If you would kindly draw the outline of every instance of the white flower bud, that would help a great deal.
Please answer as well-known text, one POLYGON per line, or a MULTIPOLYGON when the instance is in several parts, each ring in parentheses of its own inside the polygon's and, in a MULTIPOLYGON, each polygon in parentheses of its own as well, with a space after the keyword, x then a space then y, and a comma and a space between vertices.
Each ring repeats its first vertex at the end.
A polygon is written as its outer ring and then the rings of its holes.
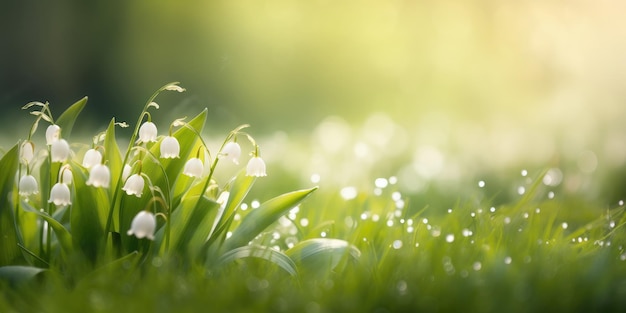
POLYGON ((247 170, 246 175, 249 176, 253 176, 260 177, 267 176, 266 171, 266 166, 264 161, 259 157, 255 156, 256 157, 251 158, 248 163, 246 169, 247 170))
POLYGON ((150 212, 145 211, 141 211, 134 217, 131 223, 131 229, 127 233, 129 236, 133 235, 140 239, 145 237, 150 240, 154 240, 154 234, 156 227, 156 219, 155 215, 150 212))
POLYGON ((228 142, 223 148, 219 156, 221 158, 223 157, 230 160, 235 164, 239 164, 238 160, 241 154, 241 149, 239 144, 235 142, 228 142))
POLYGON ((139 174, 133 174, 127 179, 125 184, 122 189, 124 191, 129 195, 135 195, 135 196, 140 198, 142 195, 145 183, 144 178, 139 174))
POLYGON ((50 192, 50 197, 48 202, 53 203, 57 206, 63 206, 71 204, 69 187, 63 183, 56 183, 52 188, 50 192))
POLYGON ((85 154, 83 159, 82 166, 88 169, 92 167, 97 164, 100 164, 102 161, 102 155, 98 150, 94 149, 89 149, 85 154))
POLYGON ((32 160, 34 156, 34 143, 30 141, 25 141, 21 144, 20 149, 20 162, 25 165, 30 163, 32 160))
POLYGON ((60 163, 66 162, 70 155, 70 147, 68 143, 65 139, 59 139, 51 143, 51 154, 52 162, 62 162, 60 163))
POLYGON ((202 161, 198 158, 190 158, 186 163, 183 170, 183 174, 184 174, 191 177, 201 177, 203 172, 203 165, 202 161))
POLYGON ((139 137, 139 142, 156 142, 158 133, 157 128, 155 124, 151 122, 146 122, 141 125, 141 126, 138 133, 139 137))
POLYGON ((162 141, 160 147, 161 158, 178 158, 179 156, 180 150, 180 146, 178 140, 174 137, 170 136, 166 136, 162 141))
POLYGON ((46 139, 47 145, 50 145, 55 141, 59 140, 60 136, 60 127, 54 124, 47 127, 46 132, 46 139))
POLYGON ((109 168, 105 165, 101 164, 97 164, 91 168, 89 177, 86 183, 87 185, 95 187, 99 187, 108 188, 110 184, 110 172, 109 168))
POLYGON ((26 176, 22 176, 19 182, 19 194, 22 196, 28 196, 32 194, 37 194, 38 192, 38 184, 35 178, 31 175, 24 175, 26 176))

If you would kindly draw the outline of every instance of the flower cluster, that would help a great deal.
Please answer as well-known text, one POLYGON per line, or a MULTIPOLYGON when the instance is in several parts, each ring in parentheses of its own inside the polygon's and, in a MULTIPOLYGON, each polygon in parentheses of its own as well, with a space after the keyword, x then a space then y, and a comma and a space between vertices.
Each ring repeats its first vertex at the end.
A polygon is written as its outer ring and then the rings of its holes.
MULTIPOLYGON (((65 136, 72 130, 63 122, 55 123, 47 103, 33 102, 26 105, 24 109, 36 108, 31 114, 37 117, 26 140, 19 144, 20 177, 17 191, 27 204, 38 203, 33 196, 41 192, 38 180, 31 172, 33 165, 40 156, 47 159, 46 166, 40 166, 39 171, 50 171, 44 177, 50 177, 51 188, 43 194, 49 195, 47 206, 40 211, 47 216, 53 216, 56 210, 80 203, 80 198, 74 199, 72 193, 82 192, 86 188, 109 189, 104 193, 90 189, 95 194, 108 196, 110 205, 104 232, 110 231, 114 219, 113 214, 126 199, 142 199, 143 208, 132 208, 130 212, 138 212, 129 224, 120 226, 126 228, 125 234, 140 239, 154 240, 157 227, 157 216, 161 216, 169 224, 172 202, 172 190, 161 190, 165 188, 173 188, 166 182, 177 177, 165 178, 166 184, 161 180, 172 163, 186 177, 183 184, 201 186, 201 194, 208 194, 209 185, 214 188, 213 174, 219 161, 226 160, 238 166, 242 153, 242 147, 237 139, 246 138, 251 143, 252 149, 245 171, 248 176, 261 177, 266 176, 266 165, 259 153, 259 148, 252 136, 242 131, 249 125, 242 125, 229 133, 216 154, 212 154, 198 130, 182 119, 174 120, 165 134, 159 135, 159 129, 152 119, 149 109, 158 109, 159 105, 153 101, 158 93, 166 90, 184 92, 183 88, 175 84, 168 84, 160 89, 147 103, 139 117, 124 157, 116 156, 117 146, 110 152, 111 141, 106 138, 110 133, 103 132, 94 137, 91 144, 79 153, 82 161, 78 162, 65 136), (46 152, 37 153, 32 137, 41 121, 49 123, 45 131, 46 152), (185 163, 177 163, 180 158, 186 158, 185 163), (160 180, 155 180, 154 173, 159 173, 160 180), (189 136, 196 136, 191 141, 189 136)), ((224 188, 217 200, 221 206, 225 206, 229 192, 224 188)), ((118 125, 125 127, 127 123, 113 123, 111 127, 118 125)))

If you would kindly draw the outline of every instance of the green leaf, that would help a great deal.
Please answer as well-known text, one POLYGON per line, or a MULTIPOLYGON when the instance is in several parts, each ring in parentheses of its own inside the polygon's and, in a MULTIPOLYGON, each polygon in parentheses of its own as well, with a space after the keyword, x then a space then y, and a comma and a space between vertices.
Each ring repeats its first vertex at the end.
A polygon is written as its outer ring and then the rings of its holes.
POLYGON ((233 231, 232 235, 225 243, 225 249, 228 250, 245 245, 263 231, 263 230, 276 221, 289 210, 297 205, 318 188, 314 188, 287 193, 269 200, 260 205, 257 209, 254 209, 244 217, 240 225, 233 231))
POLYGON ((21 203, 24 210, 38 215, 46 220, 55 233, 61 246, 61 247, 66 254, 71 255, 73 252, 72 236, 66 228, 60 223, 52 217, 45 213, 39 211, 23 200, 21 203))
POLYGON ((104 156, 111 173, 111 186, 116 186, 119 179, 122 173, 123 167, 122 161, 123 162, 121 153, 115 137, 115 117, 110 122, 106 131, 104 142, 105 155, 104 156))
MULTIPOLYGON (((196 204, 200 196, 193 196, 183 200, 180 205, 171 215, 170 248, 177 252, 183 252, 187 251, 196 253, 209 235, 219 204, 203 196, 199 205, 196 204)), ((162 227, 157 235, 157 239, 164 239, 165 227, 162 227)))
POLYGON ((74 162, 71 162, 73 176, 74 196, 70 214, 70 223, 72 231, 72 236, 75 247, 79 248, 84 255, 90 260, 95 263, 99 249, 103 241, 105 224, 110 203, 109 197, 107 189, 88 186, 86 184, 88 173, 79 165, 74 162))
POLYGON ((251 245, 237 248, 229 251, 223 254, 218 261, 218 265, 224 265, 239 259, 248 258, 259 258, 275 264, 293 276, 297 276, 296 266, 292 259, 283 253, 265 246, 251 245))
POLYGON ((15 286, 19 285, 32 279, 39 274, 46 271, 46 269, 39 268, 27 266, 4 266, 0 268, 0 279, 3 280, 8 281, 10 285, 15 286))
POLYGON ((228 200, 222 211, 216 217, 215 226, 212 233, 210 234, 211 238, 211 242, 217 240, 217 236, 221 236, 222 241, 225 237, 225 230, 229 227, 236 210, 241 204, 251 189, 256 179, 256 177, 246 175, 246 170, 242 169, 235 178, 231 181, 228 200))
MULTIPOLYGON (((159 187, 164 193, 166 197, 171 197, 170 191, 177 178, 181 173, 184 165, 198 139, 195 133, 186 127, 182 127, 172 134, 179 141, 180 147, 179 159, 161 159, 159 150, 162 139, 151 147, 150 151, 158 160, 159 164, 155 164, 155 160, 148 156, 144 156, 142 163, 142 172, 146 174, 154 185, 159 187)), ((119 215, 121 241, 125 251, 130 251, 137 250, 137 240, 126 235, 125 231, 129 229, 132 220, 137 213, 144 209, 149 200, 152 196, 148 190, 148 182, 141 198, 122 194, 119 215)), ((200 134, 203 129, 207 114, 206 109, 187 123, 200 134)))
POLYGON ((56 124, 61 128, 61 134, 63 139, 69 140, 74 124, 78 117, 78 116, 85 106, 87 102, 87 97, 83 97, 83 98, 79 100, 66 109, 62 115, 56 120, 56 124))
POLYGON ((24 261, 21 251, 17 245, 18 241, 13 209, 10 199, 11 192, 13 191, 15 175, 18 166, 19 150, 17 143, 13 148, 6 153, 0 161, 0 195, 0 266, 4 265, 20 263, 24 261))
POLYGON ((310 270, 333 270, 347 254, 354 259, 360 258, 360 251, 355 247, 344 240, 327 238, 316 238, 300 242, 285 252, 296 264, 310 270))

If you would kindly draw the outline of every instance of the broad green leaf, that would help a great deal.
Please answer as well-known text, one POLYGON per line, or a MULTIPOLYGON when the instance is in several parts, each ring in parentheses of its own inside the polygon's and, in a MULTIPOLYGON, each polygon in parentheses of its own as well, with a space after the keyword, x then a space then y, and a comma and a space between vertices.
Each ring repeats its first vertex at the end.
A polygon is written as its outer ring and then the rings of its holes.
POLYGON ((297 265, 312 270, 331 270, 335 268, 343 258, 348 255, 354 259, 360 258, 360 251, 355 247, 344 240, 327 238, 316 238, 307 240, 300 242, 285 252, 297 265))
POLYGON ((228 200, 223 210, 216 216, 215 225, 212 230, 208 244, 217 241, 222 242, 225 238, 226 232, 225 230, 229 228, 236 210, 241 204, 251 189, 256 179, 256 177, 246 175, 245 169, 242 169, 234 179, 230 183, 230 187, 228 200))
POLYGON ((56 120, 56 124, 61 128, 61 137, 69 141, 70 136, 75 122, 77 120, 78 116, 85 106, 87 102, 87 97, 83 97, 83 98, 79 100, 66 109, 62 115, 56 120))
POLYGON ((47 270, 41 268, 26 266, 4 266, 0 268, 0 279, 8 281, 10 285, 15 286, 28 281, 32 279, 39 274, 47 270))
MULTIPOLYGON (((197 252, 208 236, 215 216, 218 208, 219 204, 203 196, 197 206, 196 204, 199 197, 195 196, 184 199, 176 210, 171 214, 171 224, 169 249, 173 249, 177 252, 182 252, 189 251, 193 253, 197 252)), ((157 240, 162 240, 162 250, 165 242, 165 226, 158 231, 157 240)))
POLYGON ((70 216, 70 223, 72 232, 72 236, 75 246, 79 248, 88 259, 95 263, 100 246, 103 242, 105 225, 108 211, 110 204, 108 192, 106 188, 96 188, 92 186, 87 186, 86 182, 88 174, 82 167, 74 162, 71 162, 73 176, 74 198, 71 209, 70 216))
POLYGON ((253 245, 236 248, 223 254, 218 261, 218 265, 224 265, 239 259, 248 258, 259 258, 275 264, 293 276, 297 276, 296 266, 292 259, 283 253, 269 247, 253 245))
POLYGON ((126 255, 97 268, 83 277, 80 280, 75 288, 77 290, 82 290, 80 289, 88 290, 94 287, 89 285, 101 277, 110 278, 111 273, 119 274, 120 273, 132 273, 135 267, 140 260, 139 258, 140 254, 136 250, 126 255))
MULTIPOLYGON (((194 132, 186 127, 180 127, 173 135, 179 141, 180 147, 179 159, 164 159, 160 158, 160 143, 162 139, 150 148, 151 154, 156 157, 159 164, 155 164, 155 160, 150 156, 144 156, 142 163, 142 172, 149 176, 152 183, 163 191, 167 202, 171 196, 170 191, 178 176, 181 175, 183 167, 187 160, 198 138, 194 132)), ((139 198, 122 193, 119 214, 120 230, 122 245, 126 252, 137 250, 138 241, 124 233, 130 228, 131 221, 138 212, 145 209, 151 196, 148 187, 148 181, 146 184, 143 195, 139 198)), ((206 108, 198 115, 187 123, 200 134, 203 129, 207 114, 206 108)))
POLYGON ((60 223, 52 217, 45 213, 39 211, 26 202, 22 201, 22 208, 26 211, 36 214, 41 217, 47 221, 49 225, 55 233, 61 246, 61 247, 66 254, 71 255, 73 252, 72 236, 66 228, 60 223))
POLYGON ((254 209, 244 217, 241 223, 233 232, 231 237, 225 241, 225 249, 228 250, 245 245, 263 231, 263 230, 276 221, 289 210, 297 205, 318 188, 314 188, 287 193, 269 200, 260 205, 257 209, 254 209))
POLYGON ((17 172, 19 153, 17 143, 12 149, 8 151, 0 161, 0 250, 0 266, 5 265, 20 263, 24 261, 20 250, 16 243, 18 243, 17 230, 15 226, 13 207, 10 200, 10 196, 14 186, 15 173, 17 172))
POLYGON ((111 173, 111 186, 116 186, 119 179, 121 175, 123 168, 123 162, 121 153, 115 137, 115 117, 110 122, 106 131, 104 142, 104 146, 105 152, 104 156, 111 173))

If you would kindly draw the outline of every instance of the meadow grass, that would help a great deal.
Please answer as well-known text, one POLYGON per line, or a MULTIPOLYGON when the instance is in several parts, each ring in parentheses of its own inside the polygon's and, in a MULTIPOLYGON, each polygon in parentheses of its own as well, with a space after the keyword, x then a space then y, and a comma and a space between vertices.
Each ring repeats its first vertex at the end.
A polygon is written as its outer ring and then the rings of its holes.
MULTIPOLYGON (((470 196, 404 194, 399 190, 396 177, 379 178, 366 184, 372 188, 310 188, 278 195, 268 194, 286 181, 298 181, 289 175, 257 184, 263 192, 254 192, 256 177, 237 172, 227 183, 211 180, 212 169, 205 168, 207 176, 192 179, 182 174, 185 162, 205 143, 199 135, 201 128, 185 131, 202 124, 195 117, 172 135, 181 141, 181 160, 152 160, 147 151, 156 155, 163 136, 155 143, 135 143, 136 130, 129 144, 143 153, 123 155, 115 141, 113 121, 103 137, 104 156, 112 176, 109 188, 98 188, 86 183, 90 174, 75 157, 66 161, 73 175, 71 206, 46 205, 52 183, 56 181, 61 164, 46 163, 51 151, 43 152, 35 170, 19 164, 17 148, 6 152, 0 164, 4 170, 1 189, 7 192, 2 200, 2 266, 0 270, 0 312, 459 312, 622 312, 626 310, 626 215, 623 201, 604 208, 594 202, 556 195, 545 183, 546 170, 524 175, 526 183, 516 196, 502 201, 483 188, 468 187, 470 196), (152 188, 145 186, 141 197, 121 193, 123 163, 151 178, 152 188), (143 209, 159 215, 155 229, 147 230, 154 240, 126 234, 132 227, 131 219, 143 209), (18 177, 32 170, 37 174, 41 188, 36 196, 18 197, 18 177), (230 194, 226 201, 218 199, 225 190, 230 194), (129 157, 136 162, 121 162, 129 157)), ((250 139, 254 150, 259 150, 253 137, 237 128, 223 143, 233 142, 233 136, 250 139)), ((219 151, 204 159, 204 163, 217 165, 219 151)))

